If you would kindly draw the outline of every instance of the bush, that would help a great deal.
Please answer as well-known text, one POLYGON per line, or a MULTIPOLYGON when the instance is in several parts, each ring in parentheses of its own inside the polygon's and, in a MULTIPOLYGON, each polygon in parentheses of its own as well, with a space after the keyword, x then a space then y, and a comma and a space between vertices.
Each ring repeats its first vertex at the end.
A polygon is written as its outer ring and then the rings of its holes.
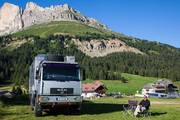
POLYGON ((21 90, 21 86, 13 86, 12 92, 16 94, 17 95, 22 95, 23 93, 22 88, 21 90))

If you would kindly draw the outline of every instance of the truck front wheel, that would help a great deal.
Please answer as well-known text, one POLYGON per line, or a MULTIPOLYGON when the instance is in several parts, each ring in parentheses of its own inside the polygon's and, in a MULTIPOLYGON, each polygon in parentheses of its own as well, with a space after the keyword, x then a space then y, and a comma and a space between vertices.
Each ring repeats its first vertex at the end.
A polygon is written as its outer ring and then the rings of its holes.
POLYGON ((81 113, 81 105, 76 105, 74 106, 73 106, 72 110, 73 114, 80 115, 81 113))
POLYGON ((31 95, 30 99, 31 109, 33 111, 34 111, 35 103, 35 95, 31 95))
POLYGON ((35 113, 35 116, 38 117, 42 116, 42 112, 41 105, 39 105, 36 101, 35 106, 35 111, 34 109, 35 113))

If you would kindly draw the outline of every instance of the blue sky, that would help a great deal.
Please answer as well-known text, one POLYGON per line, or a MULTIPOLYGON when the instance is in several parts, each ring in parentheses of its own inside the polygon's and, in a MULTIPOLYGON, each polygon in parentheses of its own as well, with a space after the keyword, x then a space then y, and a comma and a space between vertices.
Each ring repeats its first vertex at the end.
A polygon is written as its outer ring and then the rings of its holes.
POLYGON ((180 0, 0 0, 0 7, 5 2, 13 3, 20 6, 24 8, 27 1, 31 1, 35 2, 41 6, 47 6, 68 3, 72 7, 76 9, 82 13, 82 14, 87 16, 92 17, 107 25, 111 29, 117 32, 120 32, 125 34, 131 36, 154 41, 160 41, 158 42, 169 44, 180 48, 180 0))

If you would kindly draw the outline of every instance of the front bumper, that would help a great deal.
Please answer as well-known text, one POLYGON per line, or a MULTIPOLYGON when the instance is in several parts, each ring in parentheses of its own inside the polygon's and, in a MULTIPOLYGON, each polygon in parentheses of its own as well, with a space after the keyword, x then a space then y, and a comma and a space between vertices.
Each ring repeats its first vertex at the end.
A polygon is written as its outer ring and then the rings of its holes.
POLYGON ((82 101, 82 97, 80 96, 39 96, 39 100, 40 104, 66 104, 68 103, 71 104, 69 103, 74 104, 81 103, 82 101))

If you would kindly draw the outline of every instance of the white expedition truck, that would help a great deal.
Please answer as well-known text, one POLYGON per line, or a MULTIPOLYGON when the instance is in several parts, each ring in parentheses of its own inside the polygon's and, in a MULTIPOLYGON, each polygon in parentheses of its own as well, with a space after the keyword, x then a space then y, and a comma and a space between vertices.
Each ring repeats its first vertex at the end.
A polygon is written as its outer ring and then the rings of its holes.
POLYGON ((81 95, 82 93, 81 83, 80 76, 80 69, 79 65, 75 61, 75 57, 73 56, 67 56, 65 57, 52 55, 40 54, 35 57, 33 62, 30 67, 29 78, 29 89, 30 101, 32 109, 35 113, 35 116, 41 116, 43 111, 47 110, 48 109, 50 110, 54 108, 65 107, 70 106, 74 108, 74 110, 80 111, 81 107, 82 99, 81 95))

